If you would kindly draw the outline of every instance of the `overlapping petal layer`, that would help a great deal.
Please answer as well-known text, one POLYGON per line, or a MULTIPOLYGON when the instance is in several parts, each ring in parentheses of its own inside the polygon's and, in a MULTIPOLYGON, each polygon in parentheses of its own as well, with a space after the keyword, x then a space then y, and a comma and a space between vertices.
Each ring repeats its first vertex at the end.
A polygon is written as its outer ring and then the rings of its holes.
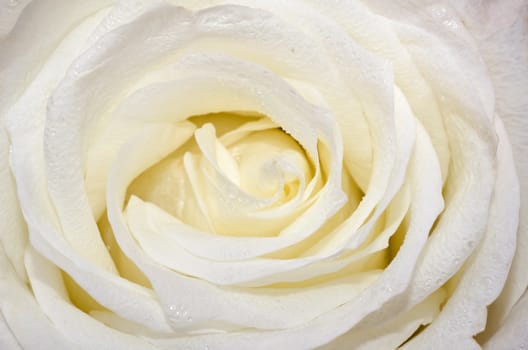
POLYGON ((524 168, 514 163, 518 145, 512 147, 495 104, 494 85, 471 33, 465 27, 455 6, 373 1, 205 1, 78 1, 21 3, 0 27, 0 183, 7 189, 0 194, 0 267, 1 345, 8 348, 152 349, 341 348, 422 348, 426 346, 479 348, 474 336, 486 329, 487 307, 506 322, 504 330, 492 322, 483 336, 490 346, 504 346, 522 320, 517 312, 507 316, 527 285, 517 272, 526 231, 518 215, 524 199, 524 168), (44 11, 52 3, 63 12, 60 16, 44 11), (513 274, 507 278, 513 260, 513 274))

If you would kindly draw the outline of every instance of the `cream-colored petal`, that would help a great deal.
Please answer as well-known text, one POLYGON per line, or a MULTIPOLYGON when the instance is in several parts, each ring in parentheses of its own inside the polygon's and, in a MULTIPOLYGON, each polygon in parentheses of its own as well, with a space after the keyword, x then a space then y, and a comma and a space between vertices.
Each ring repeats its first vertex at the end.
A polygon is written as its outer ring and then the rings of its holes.
POLYGON ((1 246, 0 251, 0 307, 1 313, 0 324, 0 333, 2 349, 11 350, 19 349, 34 350, 45 348, 65 350, 71 349, 75 343, 70 342, 50 321, 42 310, 38 302, 35 298, 30 288, 18 277, 16 273, 11 267, 3 248, 1 246))
POLYGON ((399 348, 419 327, 427 325, 434 320, 440 311, 440 307, 442 302, 445 297, 445 293, 441 288, 422 302, 406 313, 378 327, 367 328, 365 329, 358 328, 346 333, 330 343, 320 348, 320 350, 337 350, 347 348, 351 348, 360 350, 395 349, 399 348))
POLYGON ((500 296, 489 308, 489 321, 486 326, 486 332, 479 337, 479 341, 483 341, 491 336, 500 325, 515 304, 527 289, 528 281, 528 275, 525 270, 528 263, 528 255, 523 253, 528 250, 528 207, 527 203, 528 183, 528 163, 524 161, 528 147, 526 142, 528 131, 527 115, 528 77, 528 68, 525 63, 528 59, 528 23, 526 19, 528 15, 528 4, 523 1, 491 2, 476 1, 459 1, 451 3, 477 42, 481 54, 487 66, 490 77, 494 87, 496 112, 503 121, 511 143, 521 190, 521 201, 518 232, 517 233, 517 249, 507 281, 500 296))
POLYGON ((496 119, 495 124, 499 140, 497 155, 497 175, 493 193, 485 235, 472 256, 467 262, 456 288, 444 306, 440 314, 429 327, 407 344, 406 348, 413 349, 420 349, 429 344, 434 343, 440 348, 455 346, 465 348, 478 348, 473 337, 484 329, 486 324, 487 312, 486 307, 494 301, 500 293, 503 287, 511 265, 511 261, 515 251, 516 233, 518 224, 519 192, 519 184, 515 169, 508 137, 500 120, 496 119))
POLYGON ((68 299, 58 268, 42 257, 31 248, 26 253, 26 266, 31 283, 32 289, 39 306, 50 320, 60 331, 62 336, 75 345, 76 348, 89 350, 95 348, 102 349, 155 349, 155 347, 135 336, 118 332, 108 327, 87 315, 72 305, 68 299))

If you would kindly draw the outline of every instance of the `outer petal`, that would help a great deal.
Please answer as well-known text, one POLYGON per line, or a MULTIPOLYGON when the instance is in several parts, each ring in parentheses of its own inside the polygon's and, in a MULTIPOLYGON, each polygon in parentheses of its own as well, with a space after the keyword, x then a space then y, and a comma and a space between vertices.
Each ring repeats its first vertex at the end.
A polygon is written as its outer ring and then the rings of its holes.
POLYGON ((497 173, 497 178, 490 208, 490 215, 487 225, 487 230, 481 243, 474 254, 467 262, 455 290, 444 306, 441 313, 428 328, 410 341, 405 347, 409 349, 421 349, 432 344, 438 349, 457 347, 464 349, 479 348, 472 336, 483 330, 486 324, 486 308, 499 294, 504 284, 515 249, 516 233, 518 221, 519 193, 519 187, 509 143, 501 121, 497 118, 496 125, 499 138, 497 173))
POLYGON ((14 1, 10 0, 2 0, 0 3, 0 41, 9 34, 18 19, 24 8, 31 0, 14 1))
POLYGON ((525 349, 528 345, 528 334, 526 331, 528 328, 528 295, 526 292, 521 299, 515 305, 512 311, 508 315, 501 326, 483 346, 485 350, 498 350, 525 349))
MULTIPOLYGON (((517 250, 507 282, 502 293, 497 300, 489 309, 489 321, 485 332, 478 339, 483 342, 494 333, 528 287, 528 276, 526 269, 528 262, 528 194, 528 132, 528 2, 521 0, 492 1, 480 1, 453 1, 453 6, 457 9, 467 28, 474 36, 477 41, 482 55, 487 64, 495 90, 496 111, 503 121, 511 143, 517 172, 519 178, 521 195, 519 226, 517 233, 517 250)), ((516 312, 515 319, 521 320, 523 313, 516 312)), ((526 311, 523 317, 528 318, 526 311)))
POLYGON ((1 311, 0 318, 0 343, 2 350, 20 349, 29 350, 48 349, 67 350, 76 347, 64 337, 47 317, 34 297, 31 289, 19 279, 13 270, 5 255, 3 247, 0 247, 0 307, 1 311))
POLYGON ((78 0, 45 0, 31 2, 21 14, 16 24, 16 35, 10 35, 1 43, 0 58, 0 101, 0 112, 4 111, 24 89, 39 70, 46 59, 62 39, 72 28, 86 17, 102 9, 114 0, 105 0, 86 1, 78 0), (50 12, 50 8, 57 9, 50 12))

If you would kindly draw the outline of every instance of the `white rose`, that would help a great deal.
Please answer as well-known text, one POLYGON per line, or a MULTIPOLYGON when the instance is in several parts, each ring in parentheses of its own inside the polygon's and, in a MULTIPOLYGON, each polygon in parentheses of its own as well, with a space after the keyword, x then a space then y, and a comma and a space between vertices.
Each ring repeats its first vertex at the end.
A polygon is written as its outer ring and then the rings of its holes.
POLYGON ((527 260, 527 214, 528 7, 525 1, 484 2, 260 0, 163 1, 55 0, 27 1, 5 0, 0 3, 0 269, 0 349, 390 349, 402 346, 407 349, 522 349, 528 344, 527 260))

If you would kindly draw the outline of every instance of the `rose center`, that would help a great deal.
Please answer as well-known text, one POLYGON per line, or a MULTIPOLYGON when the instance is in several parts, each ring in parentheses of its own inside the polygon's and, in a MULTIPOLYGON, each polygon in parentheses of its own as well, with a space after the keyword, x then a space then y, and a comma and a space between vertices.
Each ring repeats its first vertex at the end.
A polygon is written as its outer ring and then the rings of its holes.
MULTIPOLYGON (((240 236, 249 235, 266 236, 275 235, 292 220, 290 214, 275 220, 258 218, 258 212, 286 206, 295 202, 299 204, 304 200, 306 188, 314 176, 314 170, 303 149, 294 139, 268 118, 259 114, 234 112, 202 115, 188 118, 196 127, 193 137, 181 147, 137 177, 128 189, 129 196, 133 195, 156 205, 181 221, 198 229, 219 234, 240 236)), ((322 184, 319 183, 310 190, 314 193, 322 184)))

